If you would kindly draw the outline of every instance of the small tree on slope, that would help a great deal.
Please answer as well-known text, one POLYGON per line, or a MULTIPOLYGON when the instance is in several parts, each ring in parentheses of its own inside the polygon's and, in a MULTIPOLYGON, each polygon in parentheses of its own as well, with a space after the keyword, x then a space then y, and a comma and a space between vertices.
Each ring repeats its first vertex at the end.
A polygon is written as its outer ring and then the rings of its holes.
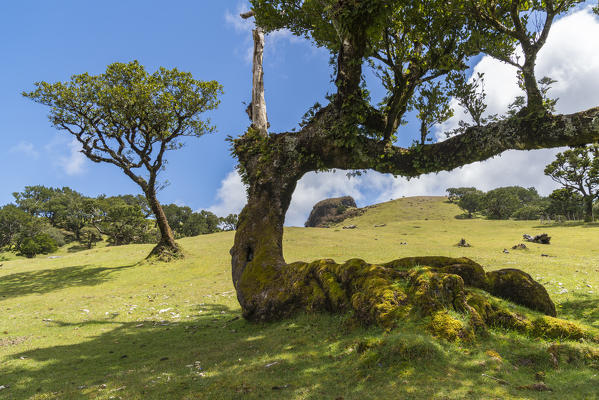
POLYGON ((34 101, 51 107, 49 117, 52 125, 73 135, 82 146, 82 153, 92 161, 109 163, 118 167, 141 188, 155 217, 162 238, 150 254, 166 258, 181 255, 156 194, 159 189, 158 173, 165 168, 165 152, 182 147, 181 138, 187 136, 197 137, 214 130, 209 121, 202 118, 201 114, 218 106, 217 95, 222 92, 222 87, 215 81, 204 82, 193 79, 190 73, 161 68, 151 75, 136 61, 128 63, 115 63, 108 66, 105 73, 95 76, 84 74, 73 76, 69 82, 48 83, 44 82, 36 83, 36 90, 22 94, 34 101))

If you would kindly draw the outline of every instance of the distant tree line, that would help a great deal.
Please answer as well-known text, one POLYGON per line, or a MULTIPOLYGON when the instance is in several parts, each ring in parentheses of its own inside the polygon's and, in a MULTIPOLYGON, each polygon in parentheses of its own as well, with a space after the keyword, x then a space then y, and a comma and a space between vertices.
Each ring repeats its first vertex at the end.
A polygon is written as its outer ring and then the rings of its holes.
MULTIPOLYGON (((555 190, 547 197, 540 196, 534 187, 526 188, 518 186, 510 186, 492 189, 486 193, 473 187, 447 188, 449 201, 458 205, 464 212, 467 217, 472 218, 476 213, 491 219, 503 220, 512 218, 518 220, 533 220, 542 218, 558 220, 580 220, 585 219, 585 203, 583 196, 568 188, 562 188, 555 190)), ((595 204, 595 208, 599 208, 599 204, 595 204)))
MULTIPOLYGON (((0 208, 0 250, 11 250, 28 257, 55 252, 59 247, 71 242, 76 242, 90 249, 97 243, 104 240, 110 245, 123 245, 135 243, 157 243, 161 235, 145 195, 130 195, 87 197, 67 187, 55 188, 38 185, 25 187, 24 191, 13 193, 15 204, 7 204, 0 208)), ((195 212, 189 207, 170 204, 164 206, 164 212, 175 237, 179 238, 236 229, 238 215, 232 214, 222 218, 208 211, 195 212)))
POLYGON ((449 201, 457 204, 471 218, 474 213, 480 213, 491 219, 506 219, 511 218, 525 220, 537 219, 543 217, 554 219, 560 219, 593 221, 599 207, 596 201, 599 197, 599 144, 576 147, 557 154, 555 160, 545 167, 544 173, 563 187, 542 198, 533 187, 527 189, 519 186, 501 187, 485 193, 473 187, 447 188, 449 201))

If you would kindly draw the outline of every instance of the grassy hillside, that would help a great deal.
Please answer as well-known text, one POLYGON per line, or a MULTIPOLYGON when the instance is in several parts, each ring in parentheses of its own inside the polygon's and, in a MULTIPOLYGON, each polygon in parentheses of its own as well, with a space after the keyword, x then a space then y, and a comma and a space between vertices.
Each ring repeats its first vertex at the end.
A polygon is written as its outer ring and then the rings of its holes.
MULTIPOLYGON (((390 332, 353 325, 347 316, 305 315, 271 324, 252 324, 241 319, 230 278, 230 248, 235 234, 228 232, 180 240, 188 257, 170 264, 140 264, 151 245, 105 247, 76 252, 63 249, 59 253, 30 260, 0 254, 0 322, 0 388, 0 399, 266 399, 275 399, 486 398, 599 399, 599 346, 587 343, 553 344, 497 330, 475 344, 455 344, 436 340, 416 325, 402 326, 390 332), (521 388, 535 383, 535 375, 543 376, 550 393, 521 388)), ((479 262, 488 270, 513 267, 524 269, 545 285, 557 306, 559 316, 599 329, 599 238, 597 225, 547 226, 537 222, 469 220, 454 219, 459 210, 441 198, 405 198, 379 205, 351 222, 359 227, 355 230, 308 228, 290 228, 285 231, 285 255, 288 261, 332 258, 339 262, 356 256, 375 263, 413 255, 467 256, 479 262), (527 251, 509 249, 526 233, 535 234, 543 232, 552 236, 552 245, 530 244, 527 251), (469 249, 453 246, 463 237, 473 245, 469 249)))

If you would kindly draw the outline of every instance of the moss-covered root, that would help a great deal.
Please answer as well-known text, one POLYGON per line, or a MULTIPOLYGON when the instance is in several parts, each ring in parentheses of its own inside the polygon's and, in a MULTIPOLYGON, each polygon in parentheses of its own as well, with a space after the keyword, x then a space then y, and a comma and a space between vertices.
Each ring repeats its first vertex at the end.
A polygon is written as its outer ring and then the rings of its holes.
MULTIPOLYGON (((359 259, 352 259, 340 265, 329 259, 315 261, 311 263, 299 262, 282 266, 262 265, 252 262, 248 264, 241 277, 238 289, 243 291, 244 304, 243 311, 246 319, 263 321, 281 318, 299 310, 308 311, 352 312, 357 320, 365 324, 375 324, 390 329, 408 319, 420 324, 435 336, 449 340, 471 341, 490 327, 499 327, 516 331, 536 337, 597 340, 597 338, 578 325, 549 316, 531 317, 511 311, 499 300, 482 290, 474 288, 467 288, 466 282, 494 290, 499 286, 497 278, 489 279, 480 266, 468 259, 435 258, 430 260, 418 259, 415 267, 415 259, 396 261, 382 265, 371 264, 359 259), (426 261, 432 266, 421 266, 426 261)), ((530 277, 520 271, 510 272, 509 276, 513 286, 520 289, 518 277, 524 277, 527 285, 530 277)))
POLYGON ((168 245, 164 244, 163 242, 159 242, 146 257, 146 261, 151 262, 169 262, 178 259, 184 258, 184 254, 183 250, 180 245, 176 244, 175 247, 168 245))
POLYGON ((463 278, 465 285, 485 290, 494 295, 543 313, 552 317, 556 317, 556 309, 545 288, 533 279, 529 274, 517 269, 504 269, 485 273, 483 267, 468 258, 454 258, 435 256, 427 257, 412 257, 395 260, 384 265, 396 269, 407 269, 419 266, 428 266, 439 272, 458 275, 463 278))
POLYGON ((365 324, 377 324, 387 328, 391 328, 410 316, 415 316, 419 319, 430 317, 440 311, 447 310, 468 313, 470 307, 466 304, 463 278, 457 275, 436 272, 429 268, 424 268, 402 271, 384 266, 367 263, 359 259, 352 259, 343 264, 337 264, 332 260, 321 260, 310 263, 298 262, 278 268, 268 266, 259 268, 255 265, 249 264, 242 276, 240 288, 245 300, 244 317, 254 320, 266 320, 279 318, 298 310, 342 312, 352 311, 357 319, 365 324))

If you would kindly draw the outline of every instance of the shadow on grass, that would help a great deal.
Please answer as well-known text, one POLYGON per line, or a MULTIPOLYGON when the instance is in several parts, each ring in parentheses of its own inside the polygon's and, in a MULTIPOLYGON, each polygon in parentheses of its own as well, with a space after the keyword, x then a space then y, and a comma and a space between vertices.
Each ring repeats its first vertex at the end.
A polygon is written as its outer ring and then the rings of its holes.
POLYGON ((599 299, 586 295, 582 295, 581 298, 566 301, 561 304, 560 314, 561 312, 564 318, 572 318, 584 321, 592 326, 599 329, 599 299))
MULTIPOLYGON (((503 386, 490 378, 488 374, 502 376, 500 372, 489 370, 494 364, 471 362, 469 356, 471 350, 461 351, 454 345, 434 341, 427 336, 412 333, 384 334, 378 329, 349 329, 343 324, 344 316, 315 315, 301 316, 285 321, 267 324, 248 323, 225 305, 207 304, 195 320, 182 322, 142 321, 121 323, 95 320, 79 323, 57 322, 48 327, 48 335, 70 335, 92 329, 99 324, 102 333, 84 338, 78 343, 37 349, 14 354, 3 363, 2 384, 10 386, 1 395, 17 400, 33 397, 59 399, 103 398, 184 399, 281 399, 286 398, 327 399, 378 399, 384 397, 411 399, 446 398, 504 398, 509 397, 544 398, 561 398, 572 388, 565 384, 551 393, 520 392, 514 385, 533 382, 535 372, 540 369, 550 370, 549 356, 541 345, 508 337, 475 346, 472 350, 489 359, 484 353, 490 346, 504 356, 506 364, 509 358, 531 360, 535 365, 520 368, 518 373, 527 375, 518 382, 514 376, 503 376, 511 381, 512 386, 503 386), (375 340, 387 340, 388 344, 373 352, 371 345, 375 340)), ((575 387, 581 398, 592 398, 599 378, 589 378, 583 369, 576 377, 585 383, 575 387)))
POLYGON ((534 226, 533 228, 537 229, 552 228, 575 227, 591 228, 595 228, 599 227, 599 222, 590 222, 576 221, 574 222, 554 223, 542 224, 534 226))
POLYGON ((82 245, 76 244, 71 246, 67 248, 68 253, 73 253, 89 250, 91 249, 86 245, 82 245))
POLYGON ((56 269, 49 269, 18 273, 13 274, 0 277, 0 300, 15 297, 27 295, 34 293, 45 293, 69 287, 86 286, 93 286, 98 285, 110 279, 109 275, 124 269, 133 267, 135 264, 130 265, 115 267, 98 267, 92 268, 86 265, 65 267, 56 269))

